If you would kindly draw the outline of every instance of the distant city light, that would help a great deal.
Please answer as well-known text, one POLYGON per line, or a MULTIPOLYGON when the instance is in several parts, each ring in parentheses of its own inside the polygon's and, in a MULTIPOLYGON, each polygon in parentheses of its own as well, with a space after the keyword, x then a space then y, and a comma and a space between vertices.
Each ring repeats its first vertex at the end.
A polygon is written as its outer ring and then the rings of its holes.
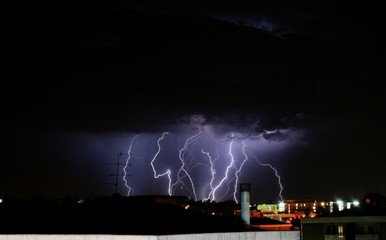
POLYGON ((285 203, 284 202, 280 202, 278 208, 279 208, 278 211, 280 212, 284 212, 285 210, 285 203))
POLYGON ((355 207, 359 206, 359 201, 355 200, 354 202, 353 200, 353 204, 355 207))
POLYGON ((333 211, 333 203, 334 202, 330 201, 330 213, 334 212, 333 211))
POLYGON ((336 202, 338 206, 338 210, 341 211, 344 209, 344 202, 341 200, 337 200, 336 202))

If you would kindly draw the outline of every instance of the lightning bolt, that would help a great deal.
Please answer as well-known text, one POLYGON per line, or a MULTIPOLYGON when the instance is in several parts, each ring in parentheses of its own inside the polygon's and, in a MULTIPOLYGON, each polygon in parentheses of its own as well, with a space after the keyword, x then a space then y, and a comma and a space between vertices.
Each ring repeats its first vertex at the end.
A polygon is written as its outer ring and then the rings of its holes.
POLYGON ((130 186, 129 185, 126 179, 127 175, 127 173, 126 169, 128 166, 131 158, 133 154, 132 155, 132 150, 133 144, 135 140, 139 135, 140 134, 136 134, 132 139, 129 146, 128 152, 128 156, 126 160, 125 165, 123 168, 124 175, 123 176, 123 180, 127 189, 128 189, 127 196, 130 196, 130 194, 133 188, 130 186))
MULTIPOLYGON (((283 187, 279 173, 271 164, 262 162, 251 152, 247 151, 247 141, 255 138, 262 137, 264 134, 254 135, 242 135, 242 133, 232 132, 222 139, 218 137, 210 131, 210 127, 204 126, 199 126, 196 133, 192 134, 179 143, 178 152, 179 166, 176 172, 167 167, 167 170, 157 171, 156 162, 160 157, 163 150, 161 143, 168 140, 167 136, 169 132, 165 131, 158 137, 156 142, 157 146, 155 153, 150 158, 150 163, 153 173, 154 180, 167 176, 168 180, 168 187, 167 192, 171 196, 178 191, 186 195, 190 198, 198 202, 197 187, 201 188, 200 198, 206 201, 217 201, 227 198, 231 198, 238 204, 238 187, 244 166, 250 158, 254 158, 259 166, 268 167, 274 171, 280 189, 279 194, 281 201, 283 201, 282 193, 283 187), (217 155, 214 159, 211 154, 210 145, 204 145, 210 143, 202 141, 207 139, 203 137, 214 137, 216 143, 215 148, 217 155), (205 177, 196 179, 197 174, 205 177), (202 151, 200 155, 195 155, 198 151, 202 151), (223 150, 218 152, 220 145, 223 150)), ((123 180, 127 189, 127 196, 132 195, 134 190, 127 180, 128 177, 127 170, 134 158, 141 158, 133 153, 134 146, 140 142, 137 139, 140 134, 136 134, 131 140, 129 145, 128 154, 125 165, 123 169, 123 180)))
POLYGON ((235 179, 234 188, 233 197, 236 203, 238 203, 238 201, 236 195, 238 187, 239 180, 239 176, 243 166, 248 159, 248 157, 245 151, 245 147, 246 147, 245 141, 247 141, 248 140, 243 140, 242 143, 242 147, 241 149, 244 156, 244 158, 239 168, 236 170, 235 175, 235 179))
POLYGON ((266 167, 268 167, 272 169, 275 173, 276 178, 277 177, 280 190, 279 192, 279 196, 282 203, 283 201, 282 192, 284 188, 283 187, 282 183, 281 182, 281 178, 279 174, 278 173, 277 169, 272 166, 271 164, 265 163, 260 162, 256 156, 252 153, 250 153, 259 165, 266 167))
POLYGON ((233 179, 230 181, 235 181, 234 184, 233 199, 234 199, 236 203, 238 203, 237 196, 238 189, 239 177, 241 173, 242 169, 244 165, 249 159, 249 158, 246 152, 246 141, 250 140, 250 138, 255 138, 260 137, 263 135, 261 134, 259 135, 251 135, 246 137, 246 139, 242 140, 241 143, 242 145, 241 150, 244 157, 244 158, 238 169, 237 169, 235 165, 234 169, 235 167, 235 175, 233 179))
POLYGON ((209 186, 211 190, 208 195, 208 197, 204 198, 204 201, 210 200, 210 199, 213 194, 214 188, 213 189, 213 184, 215 177, 216 172, 214 166, 215 159, 213 162, 209 152, 205 152, 202 147, 201 151, 202 153, 202 154, 206 155, 210 164, 210 169, 211 179, 209 183, 209 186))
POLYGON ((181 162, 181 166, 178 171, 177 174, 177 178, 176 182, 172 185, 173 190, 177 184, 181 184, 187 188, 187 186, 183 183, 183 179, 185 177, 187 177, 190 183, 191 187, 192 194, 193 194, 196 201, 198 200, 197 196, 194 183, 192 178, 188 172, 186 168, 186 161, 185 154, 187 151, 190 155, 191 153, 188 149, 188 148, 192 141, 196 140, 201 134, 202 133, 201 128, 199 128, 199 132, 196 134, 187 139, 186 140, 184 146, 179 151, 179 158, 181 162), (183 173, 184 175, 182 179, 180 175, 183 173))
POLYGON ((228 154, 228 155, 230 159, 230 163, 229 164, 226 168, 224 176, 219 183, 213 190, 212 195, 212 201, 215 201, 215 194, 216 192, 227 179, 228 177, 229 170, 233 165, 234 167, 234 157, 232 151, 232 146, 234 141, 233 136, 233 132, 231 135, 231 141, 229 145, 228 154))
POLYGON ((172 193, 171 186, 171 172, 168 168, 167 171, 163 173, 157 174, 157 172, 155 168, 154 163, 157 157, 161 151, 161 148, 160 141, 164 139, 165 135, 169 134, 167 133, 169 132, 164 132, 160 138, 157 141, 158 150, 151 161, 150 165, 151 164, 154 175, 154 178, 158 179, 160 177, 167 175, 169 180, 168 189, 168 193, 171 197, 172 193))

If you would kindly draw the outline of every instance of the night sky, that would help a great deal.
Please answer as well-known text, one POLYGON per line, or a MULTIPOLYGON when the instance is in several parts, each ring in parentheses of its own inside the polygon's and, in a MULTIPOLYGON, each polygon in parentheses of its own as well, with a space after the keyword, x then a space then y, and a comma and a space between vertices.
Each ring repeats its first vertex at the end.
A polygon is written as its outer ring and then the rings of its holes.
POLYGON ((121 195, 168 194, 169 174, 173 195, 186 195, 196 200, 211 199, 217 201, 233 199, 235 181, 251 183, 251 201, 260 203, 290 199, 345 200, 358 199, 371 192, 386 194, 386 165, 385 88, 382 84, 386 78, 385 32, 383 24, 386 15, 379 2, 315 1, 250 0, 244 1, 144 1, 92 1, 80 3, 65 1, 31 3, 9 6, 5 38, 8 51, 1 86, 1 126, 0 197, 92 197, 114 194, 115 188, 116 162, 121 151, 118 190, 121 195), (226 175, 228 180, 220 182, 226 175))

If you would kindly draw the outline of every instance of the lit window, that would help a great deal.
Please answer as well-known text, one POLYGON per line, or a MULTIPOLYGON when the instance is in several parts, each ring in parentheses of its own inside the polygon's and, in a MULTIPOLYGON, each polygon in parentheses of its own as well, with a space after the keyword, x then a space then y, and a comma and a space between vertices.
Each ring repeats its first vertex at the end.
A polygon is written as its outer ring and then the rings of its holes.
POLYGON ((340 225, 338 227, 338 232, 339 238, 343 238, 344 237, 343 234, 343 227, 344 226, 340 225))
POLYGON ((339 200, 336 202, 338 206, 338 210, 341 211, 344 209, 344 204, 342 200, 339 200))
POLYGON ((280 202, 279 205, 279 212, 284 212, 285 210, 285 203, 284 202, 280 202))

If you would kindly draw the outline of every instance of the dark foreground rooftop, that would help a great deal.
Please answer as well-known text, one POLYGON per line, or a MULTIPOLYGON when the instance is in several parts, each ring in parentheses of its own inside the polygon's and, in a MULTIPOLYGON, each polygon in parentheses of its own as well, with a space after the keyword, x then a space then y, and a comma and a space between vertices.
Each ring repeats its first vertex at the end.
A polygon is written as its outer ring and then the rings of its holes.
POLYGON ((239 217, 230 214, 220 215, 213 215, 190 209, 186 209, 183 205, 179 204, 183 199, 178 197, 175 201, 165 201, 172 199, 160 198, 162 203, 155 201, 153 196, 138 198, 132 198, 117 196, 113 196, 85 201, 74 201, 71 199, 61 201, 43 200, 13 201, 3 202, 0 206, 0 234, 131 234, 152 235, 194 233, 223 232, 235 232, 247 230, 239 217))

